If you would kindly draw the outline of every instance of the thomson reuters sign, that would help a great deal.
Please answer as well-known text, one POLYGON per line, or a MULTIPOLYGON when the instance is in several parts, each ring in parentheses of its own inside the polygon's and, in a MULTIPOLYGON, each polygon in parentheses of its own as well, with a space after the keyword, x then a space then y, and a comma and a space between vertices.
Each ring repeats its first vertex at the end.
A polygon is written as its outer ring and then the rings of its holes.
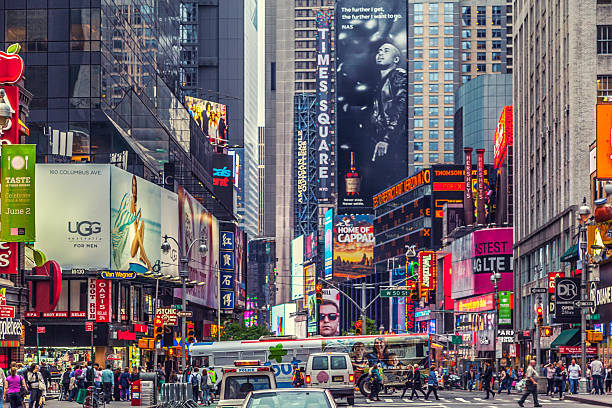
POLYGON ((423 290, 435 290, 436 270, 436 256, 435 252, 431 251, 420 251, 419 254, 419 281, 423 290))

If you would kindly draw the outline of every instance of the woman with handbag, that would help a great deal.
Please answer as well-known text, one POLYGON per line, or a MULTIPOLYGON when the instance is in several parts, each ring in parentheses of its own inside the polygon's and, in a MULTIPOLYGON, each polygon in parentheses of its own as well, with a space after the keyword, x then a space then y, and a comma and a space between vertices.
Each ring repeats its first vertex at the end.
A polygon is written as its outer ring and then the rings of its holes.
POLYGON ((19 408, 22 406, 23 398, 27 393, 27 389, 26 384, 24 378, 17 374, 17 367, 12 366, 10 370, 10 374, 5 380, 4 385, 4 389, 3 398, 6 399, 7 395, 10 403, 10 408, 19 408))
POLYGON ((32 363, 26 373, 26 383, 28 384, 28 388, 30 392, 30 397, 29 408, 39 408, 40 401, 46 389, 43 377, 39 370, 39 366, 34 363, 32 363))

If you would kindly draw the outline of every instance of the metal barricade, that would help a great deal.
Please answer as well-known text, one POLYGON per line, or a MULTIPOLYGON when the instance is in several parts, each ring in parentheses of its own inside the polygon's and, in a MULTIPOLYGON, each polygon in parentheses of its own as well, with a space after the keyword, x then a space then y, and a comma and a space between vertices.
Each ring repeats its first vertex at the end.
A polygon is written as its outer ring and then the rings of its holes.
POLYGON ((171 402, 180 401, 184 402, 193 399, 193 388, 191 384, 187 383, 166 383, 162 385, 162 402, 171 402))

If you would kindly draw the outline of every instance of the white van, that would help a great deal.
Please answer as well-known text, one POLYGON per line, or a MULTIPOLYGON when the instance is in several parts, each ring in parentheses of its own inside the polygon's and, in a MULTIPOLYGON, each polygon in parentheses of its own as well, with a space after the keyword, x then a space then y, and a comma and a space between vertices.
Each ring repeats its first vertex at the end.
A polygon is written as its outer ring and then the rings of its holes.
POLYGON ((350 357, 348 353, 332 352, 324 352, 311 354, 308 359, 306 367, 306 374, 305 378, 306 386, 326 389, 336 398, 346 398, 348 405, 354 405, 354 372, 350 357))
POLYGON ((244 360, 235 362, 233 367, 227 368, 223 368, 223 375, 220 386, 220 398, 217 407, 227 408, 234 407, 241 407, 249 392, 253 391, 275 389, 277 388, 276 380, 272 368, 268 366, 261 366, 260 361, 249 361, 244 360))

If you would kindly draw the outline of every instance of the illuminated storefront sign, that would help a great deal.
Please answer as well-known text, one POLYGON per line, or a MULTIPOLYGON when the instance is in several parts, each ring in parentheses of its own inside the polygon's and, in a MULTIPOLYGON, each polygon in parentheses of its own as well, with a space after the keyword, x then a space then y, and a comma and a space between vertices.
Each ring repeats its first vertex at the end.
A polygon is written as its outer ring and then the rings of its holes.
POLYGON ((375 208, 388 202, 407 192, 420 186, 431 182, 431 169, 426 169, 402 181, 380 193, 374 196, 373 200, 375 208))
POLYGON ((431 251, 420 251, 419 254, 419 281, 423 290, 434 290, 436 286, 436 256, 435 252, 431 251))
POLYGON ((507 154, 507 148, 513 144, 513 110, 512 106, 505 106, 502 111, 500 118, 498 122, 494 137, 494 168, 496 169, 500 168, 507 154))
POLYGON ((495 302, 493 293, 487 295, 477 296, 475 297, 459 300, 455 302, 457 312, 479 312, 493 310, 495 302))

